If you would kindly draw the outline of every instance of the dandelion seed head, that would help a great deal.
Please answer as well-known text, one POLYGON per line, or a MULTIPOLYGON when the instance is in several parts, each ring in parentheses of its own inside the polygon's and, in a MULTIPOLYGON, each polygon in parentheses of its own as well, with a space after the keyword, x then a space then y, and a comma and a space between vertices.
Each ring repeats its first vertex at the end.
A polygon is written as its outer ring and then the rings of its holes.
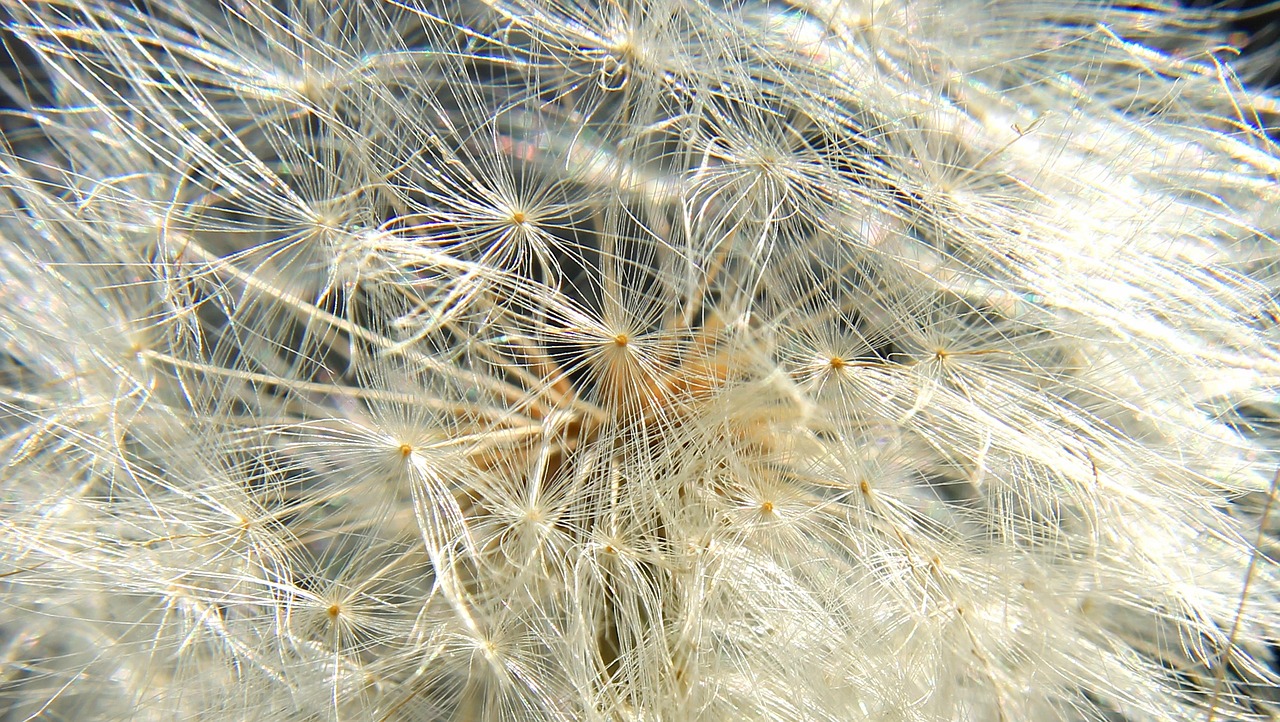
POLYGON ((553 0, 149 3, 146 11, 112 0, 1 1, 21 83, 0 83, 19 107, 0 116, 0 441, 1 717, 176 719, 498 719, 1263 720, 1275 711, 1275 383, 1275 146, 1264 131, 1276 104, 1219 50, 1221 13, 1164 5, 876 1, 553 0))

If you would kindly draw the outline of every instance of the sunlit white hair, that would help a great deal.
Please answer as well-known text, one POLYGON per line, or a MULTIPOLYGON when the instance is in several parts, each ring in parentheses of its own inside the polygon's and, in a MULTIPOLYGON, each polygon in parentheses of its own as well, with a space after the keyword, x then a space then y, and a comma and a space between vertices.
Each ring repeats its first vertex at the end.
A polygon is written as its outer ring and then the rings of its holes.
POLYGON ((1267 134, 1278 99, 1242 81, 1218 14, 1157 2, 918 0, 0 0, 13 69, 0 83, 13 106, 0 123, 0 720, 1178 720, 1200 722, 1276 719, 1280 510, 1274 510, 1278 445, 1280 154, 1267 134))

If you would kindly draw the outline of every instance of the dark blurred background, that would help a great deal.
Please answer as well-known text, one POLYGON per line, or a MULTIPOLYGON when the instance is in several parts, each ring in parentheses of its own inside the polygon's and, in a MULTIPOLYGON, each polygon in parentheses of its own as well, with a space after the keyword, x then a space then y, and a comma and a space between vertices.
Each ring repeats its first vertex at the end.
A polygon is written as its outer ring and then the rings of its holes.
POLYGON ((1189 0, 1183 4, 1200 8, 1233 10, 1239 13, 1235 21, 1229 24, 1228 29, 1232 34, 1231 43, 1240 49, 1252 82, 1269 87, 1280 87, 1280 0, 1220 0, 1216 2, 1205 0, 1189 0))

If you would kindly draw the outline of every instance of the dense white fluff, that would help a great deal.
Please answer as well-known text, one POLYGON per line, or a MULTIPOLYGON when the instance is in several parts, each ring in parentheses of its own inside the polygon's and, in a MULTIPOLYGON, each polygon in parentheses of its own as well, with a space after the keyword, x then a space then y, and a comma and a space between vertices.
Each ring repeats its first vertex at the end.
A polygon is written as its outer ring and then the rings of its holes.
POLYGON ((0 83, 15 105, 0 120, 0 720, 623 720, 1182 721, 1269 720, 1280 714, 1276 654, 1280 600, 1278 469, 1280 152, 1265 132, 1280 104, 1239 77, 1218 16, 1161 3, 956 0, 154 0, 0 0, 17 73, 0 83))

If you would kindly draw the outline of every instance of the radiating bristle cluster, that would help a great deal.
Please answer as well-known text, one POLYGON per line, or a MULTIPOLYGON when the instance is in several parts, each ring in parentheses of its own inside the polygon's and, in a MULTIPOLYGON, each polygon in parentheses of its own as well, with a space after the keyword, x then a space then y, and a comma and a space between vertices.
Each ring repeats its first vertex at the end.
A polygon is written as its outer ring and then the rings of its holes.
POLYGON ((1265 133, 1279 102, 1238 79, 1215 16, 1161 3, 941 0, 0 0, 12 63, 0 158, 0 720, 635 720, 1190 721, 1269 720, 1279 715, 1280 509, 1273 510, 1280 416, 1279 153, 1265 133))

